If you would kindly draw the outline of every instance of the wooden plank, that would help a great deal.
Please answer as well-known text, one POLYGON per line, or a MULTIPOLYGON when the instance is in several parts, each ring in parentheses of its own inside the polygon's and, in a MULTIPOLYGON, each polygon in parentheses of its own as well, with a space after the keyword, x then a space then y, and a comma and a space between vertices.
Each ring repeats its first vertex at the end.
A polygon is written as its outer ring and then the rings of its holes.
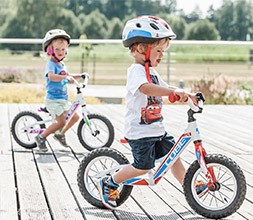
POLYGON ((90 219, 101 219, 101 220, 106 218, 115 219, 114 215, 113 214, 110 210, 102 210, 95 207, 94 207, 85 200, 84 199, 81 194, 78 187, 76 179, 77 179, 77 172, 79 164, 79 163, 71 151, 66 150, 65 154, 63 154, 59 151, 55 151, 54 150, 56 159, 59 164, 69 186, 74 196, 78 206, 85 218, 90 219), (95 215, 93 214, 96 213, 95 215))
POLYGON ((15 220, 18 219, 18 209, 16 193, 16 187, 15 182, 13 162, 10 133, 9 124, 10 124, 9 117, 8 108, 9 108, 8 104, 4 104, 0 103, 0 138, 1 142, 0 149, 0 220, 11 219, 15 220))
MULTIPOLYGON (((7 150, 13 148, 16 174, 6 166, 6 160, 11 157, 1 154, 1 162, 0 175, 5 175, 3 168, 7 168, 10 176, 17 181, 17 195, 21 219, 116 219, 202 219, 202 217, 193 212, 185 199, 180 185, 169 171, 159 185, 152 187, 134 187, 132 194, 125 203, 114 211, 97 209, 85 201, 78 189, 76 178, 79 162, 88 151, 83 148, 79 142, 77 135, 77 123, 65 134, 72 148, 65 148, 53 139, 51 134, 48 140, 49 153, 41 153, 38 149, 27 150, 17 145, 13 139, 4 139, 4 144, 2 152, 11 154, 12 150, 7 150)), ((253 219, 253 213, 251 208, 253 203, 253 165, 251 156, 253 143, 251 139, 252 129, 252 120, 251 106, 211 106, 207 105, 202 115, 198 115, 198 123, 203 139, 204 145, 209 153, 219 152, 234 159, 241 167, 245 174, 248 187, 245 201, 237 212, 225 219, 253 219)), ((104 115, 110 119, 115 128, 115 139, 111 147, 118 149, 132 161, 132 156, 129 145, 118 142, 123 137, 125 105, 106 104, 108 105, 88 105, 88 109, 93 113, 96 112, 104 115)), ((164 107, 165 124, 168 131, 177 138, 183 131, 187 123, 186 118, 187 105, 169 105, 164 107)), ((39 105, 15 104, 9 104, 9 108, 4 107, 0 109, 0 137, 3 136, 2 124, 6 124, 6 119, 2 119, 4 114, 9 114, 9 124, 17 112, 26 109, 36 110, 39 105)), ((194 159, 194 149, 191 145, 181 156, 187 168, 194 159)), ((16 217, 9 218, 10 213, 3 213, 1 202, 0 219, 17 219, 18 209, 11 209, 16 217)), ((8 190, 15 196, 15 187, 8 190)), ((10 168, 13 167, 11 158, 10 168)), ((1 198, 3 192, 0 187, 1 198)), ((8 198, 9 194, 2 197, 8 198)))
POLYGON ((15 160, 17 180, 18 188, 17 188, 19 196, 20 211, 20 215, 21 219, 36 219, 41 220, 45 219, 46 220, 51 218, 48 205, 45 197, 43 191, 43 186, 41 185, 40 178, 37 171, 36 163, 34 160, 32 152, 15 152, 15 160))
POLYGON ((35 156, 38 167, 38 172, 40 173, 42 182, 45 192, 44 192, 46 196, 50 209, 54 219, 82 219, 83 217, 82 213, 80 212, 79 208, 66 180, 64 175, 61 170, 57 162, 54 157, 51 153, 41 154, 36 153, 35 156))

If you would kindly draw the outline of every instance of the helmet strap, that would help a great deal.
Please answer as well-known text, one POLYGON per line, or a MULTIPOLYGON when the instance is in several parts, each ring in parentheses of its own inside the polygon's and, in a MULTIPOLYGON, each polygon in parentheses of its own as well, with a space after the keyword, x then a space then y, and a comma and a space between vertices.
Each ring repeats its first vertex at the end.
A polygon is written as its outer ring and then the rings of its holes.
POLYGON ((151 83, 150 72, 150 67, 149 69, 151 61, 150 60, 151 44, 148 44, 147 46, 147 50, 145 54, 145 66, 146 76, 149 83, 151 83))
POLYGON ((55 54, 54 51, 53 46, 52 49, 47 49, 47 53, 48 53, 54 57, 57 62, 61 62, 65 57, 61 58, 63 59, 58 59, 55 54))

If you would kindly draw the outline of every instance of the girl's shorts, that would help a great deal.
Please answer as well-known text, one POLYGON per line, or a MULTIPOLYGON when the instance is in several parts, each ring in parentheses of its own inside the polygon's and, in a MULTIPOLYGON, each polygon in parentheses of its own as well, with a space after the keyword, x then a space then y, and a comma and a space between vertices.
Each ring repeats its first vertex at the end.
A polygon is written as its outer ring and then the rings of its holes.
POLYGON ((155 167, 155 160, 160 158, 166 155, 174 145, 175 143, 174 137, 169 135, 168 135, 166 131, 165 134, 161 136, 155 137, 151 137, 143 138, 135 140, 129 140, 128 138, 128 142, 131 147, 134 160, 133 164, 131 165, 137 169, 146 170, 151 169, 155 167))
POLYGON ((61 99, 57 100, 52 100, 46 99, 45 101, 45 105, 47 109, 53 118, 56 116, 59 116, 66 111, 70 110, 71 104, 68 100, 61 99))

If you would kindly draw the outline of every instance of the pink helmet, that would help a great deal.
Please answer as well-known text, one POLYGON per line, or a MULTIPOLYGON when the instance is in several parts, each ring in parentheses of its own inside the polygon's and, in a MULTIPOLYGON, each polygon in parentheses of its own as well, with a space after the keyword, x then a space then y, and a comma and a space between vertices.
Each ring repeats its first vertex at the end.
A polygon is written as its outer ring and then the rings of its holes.
POLYGON ((164 20, 154 16, 142 16, 135 18, 128 21, 125 26, 123 30, 122 36, 123 44, 125 47, 129 47, 135 43, 146 43, 151 44, 158 40, 165 38, 174 39, 176 38, 176 35, 168 24, 164 20))

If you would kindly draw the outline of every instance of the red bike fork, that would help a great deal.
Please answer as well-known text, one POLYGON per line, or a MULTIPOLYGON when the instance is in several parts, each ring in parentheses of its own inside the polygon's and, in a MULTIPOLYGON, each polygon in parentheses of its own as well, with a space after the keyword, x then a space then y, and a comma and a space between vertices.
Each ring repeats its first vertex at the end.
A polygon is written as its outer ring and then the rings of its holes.
POLYGON ((205 174, 205 175, 209 181, 208 182, 208 188, 212 187, 217 180, 214 172, 213 167, 207 167, 205 159, 205 155, 206 157, 207 155, 205 148, 202 146, 202 142, 200 141, 196 141, 194 142, 195 148, 196 156, 199 164, 201 168, 205 174))

